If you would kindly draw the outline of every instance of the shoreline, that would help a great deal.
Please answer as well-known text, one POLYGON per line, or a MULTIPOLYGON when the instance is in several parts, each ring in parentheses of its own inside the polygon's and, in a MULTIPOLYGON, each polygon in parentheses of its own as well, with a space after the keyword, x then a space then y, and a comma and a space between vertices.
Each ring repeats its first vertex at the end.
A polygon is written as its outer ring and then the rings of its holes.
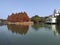
POLYGON ((35 23, 31 22, 9 22, 6 24, 11 24, 22 25, 33 25, 35 23))

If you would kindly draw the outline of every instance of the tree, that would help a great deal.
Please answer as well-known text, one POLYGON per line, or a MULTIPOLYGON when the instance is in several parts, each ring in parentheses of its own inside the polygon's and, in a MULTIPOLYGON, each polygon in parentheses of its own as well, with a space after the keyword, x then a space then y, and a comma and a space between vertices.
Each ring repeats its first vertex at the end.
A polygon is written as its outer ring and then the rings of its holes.
POLYGON ((35 23, 39 23, 41 20, 39 16, 37 15, 36 15, 32 17, 31 20, 32 21, 35 23))
POLYGON ((56 22, 59 23, 60 23, 60 12, 58 17, 57 15, 57 17, 56 22))
POLYGON ((26 12, 23 12, 19 13, 14 13, 16 14, 12 13, 10 16, 8 16, 7 20, 10 22, 28 22, 29 20, 29 18, 26 12))

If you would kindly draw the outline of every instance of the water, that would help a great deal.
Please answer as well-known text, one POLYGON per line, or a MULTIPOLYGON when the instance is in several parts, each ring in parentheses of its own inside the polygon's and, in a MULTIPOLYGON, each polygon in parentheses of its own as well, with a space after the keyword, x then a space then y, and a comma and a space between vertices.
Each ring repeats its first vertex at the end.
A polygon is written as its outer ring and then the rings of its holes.
POLYGON ((60 25, 54 25, 40 24, 35 24, 33 25, 28 26, 18 25, 0 25, 0 45, 60 45, 60 25))

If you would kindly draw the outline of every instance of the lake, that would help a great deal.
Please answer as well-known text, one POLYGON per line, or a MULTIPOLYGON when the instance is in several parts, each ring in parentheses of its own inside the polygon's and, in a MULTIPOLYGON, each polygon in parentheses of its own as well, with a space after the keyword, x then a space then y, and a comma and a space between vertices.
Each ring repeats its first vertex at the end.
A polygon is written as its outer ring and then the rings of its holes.
POLYGON ((52 24, 53 25, 43 24, 36 24, 32 25, 28 25, 30 26, 24 25, 25 26, 21 25, 0 25, 0 45, 60 45, 60 25, 56 25, 52 24))

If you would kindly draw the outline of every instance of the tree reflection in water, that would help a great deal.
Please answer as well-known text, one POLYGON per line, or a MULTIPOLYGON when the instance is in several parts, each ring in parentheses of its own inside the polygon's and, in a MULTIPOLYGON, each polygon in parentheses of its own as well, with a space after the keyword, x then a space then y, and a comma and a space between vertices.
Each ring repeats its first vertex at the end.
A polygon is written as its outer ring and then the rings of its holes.
POLYGON ((40 28, 40 24, 35 24, 31 26, 36 30, 38 30, 40 28))
POLYGON ((60 35, 60 25, 52 24, 51 23, 50 27, 55 36, 56 36, 60 35))
POLYGON ((59 34, 60 34, 60 25, 56 25, 56 28, 59 34))
POLYGON ((37 24, 39 23, 32 25, 32 28, 36 29, 34 30, 39 30, 41 28, 47 28, 45 29, 50 28, 48 29, 52 28, 48 26, 50 25, 42 24, 37 24))
POLYGON ((7 25, 9 31, 10 29, 11 31, 16 33, 23 34, 25 35, 27 32, 29 28, 29 26, 27 25, 7 25))
POLYGON ((46 30, 51 30, 54 34, 56 36, 60 35, 60 25, 52 24, 35 24, 31 26, 33 27, 31 28, 34 28, 34 30, 38 30, 42 29, 48 31, 46 30))

